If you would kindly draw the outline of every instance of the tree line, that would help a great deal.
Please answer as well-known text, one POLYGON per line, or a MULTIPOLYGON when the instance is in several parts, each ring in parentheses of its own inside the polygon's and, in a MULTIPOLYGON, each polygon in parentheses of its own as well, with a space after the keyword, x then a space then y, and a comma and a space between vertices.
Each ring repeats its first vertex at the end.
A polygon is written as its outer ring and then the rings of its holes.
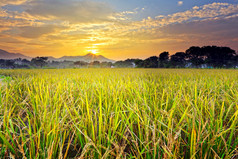
POLYGON ((128 59, 124 61, 116 61, 115 65, 123 67, 132 67, 134 66, 140 68, 234 68, 238 67, 238 55, 235 50, 232 49, 228 47, 208 46, 199 47, 197 46, 192 46, 184 52, 178 52, 172 55, 169 54, 169 52, 163 52, 158 55, 160 56, 152 56, 144 60, 138 59, 128 59))
POLYGON ((192 46, 184 52, 178 52, 172 55, 165 51, 161 53, 157 56, 152 56, 144 60, 140 59, 129 59, 122 61, 118 61, 114 63, 108 62, 101 62, 97 61, 89 62, 79 61, 75 62, 71 61, 48 61, 48 57, 36 57, 30 60, 22 59, 6 60, 0 59, 0 68, 44 68, 42 67, 51 68, 88 68, 92 67, 101 68, 113 68, 111 67, 120 68, 179 68, 238 68, 238 53, 234 50, 228 47, 208 46, 199 47, 197 46, 192 46))
POLYGON ((109 68, 113 67, 113 63, 111 62, 104 62, 94 61, 90 62, 78 61, 76 62, 64 60, 65 61, 50 61, 49 62, 48 57, 35 57, 30 60, 18 58, 19 59, 0 59, 0 68, 2 69, 6 69, 25 68, 77 68, 86 68, 95 67, 93 68, 105 67, 109 68))

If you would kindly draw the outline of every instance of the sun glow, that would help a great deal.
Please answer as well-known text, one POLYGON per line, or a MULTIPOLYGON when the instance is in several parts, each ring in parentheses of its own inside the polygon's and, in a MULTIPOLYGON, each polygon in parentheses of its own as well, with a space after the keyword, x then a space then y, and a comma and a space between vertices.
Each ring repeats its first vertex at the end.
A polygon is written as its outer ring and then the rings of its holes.
POLYGON ((95 49, 90 49, 92 50, 87 50, 87 52, 94 54, 100 53, 99 52, 99 51, 95 49))

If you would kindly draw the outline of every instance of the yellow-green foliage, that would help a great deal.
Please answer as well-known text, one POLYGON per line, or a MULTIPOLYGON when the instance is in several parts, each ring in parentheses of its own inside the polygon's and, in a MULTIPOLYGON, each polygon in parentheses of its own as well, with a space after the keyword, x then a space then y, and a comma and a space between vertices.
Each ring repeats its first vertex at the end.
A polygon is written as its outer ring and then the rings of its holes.
POLYGON ((67 69, 57 70, 0 70, 0 75, 11 76, 10 80, 0 83, 0 159, 9 156, 23 158, 71 158, 75 157, 88 158, 220 158, 238 158, 238 70, 232 70, 160 69, 67 69))

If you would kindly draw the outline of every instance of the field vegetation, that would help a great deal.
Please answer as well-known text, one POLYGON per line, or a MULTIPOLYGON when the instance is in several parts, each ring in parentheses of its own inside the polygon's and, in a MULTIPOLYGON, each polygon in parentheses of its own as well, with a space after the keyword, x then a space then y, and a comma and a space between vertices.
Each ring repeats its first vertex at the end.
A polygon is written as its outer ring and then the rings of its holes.
POLYGON ((67 158, 165 158, 238 158, 238 70, 178 69, 63 69, 59 70, 51 69, 33 70, 0 70, 0 74, 5 76, 9 79, 0 81, 0 158, 67 158))

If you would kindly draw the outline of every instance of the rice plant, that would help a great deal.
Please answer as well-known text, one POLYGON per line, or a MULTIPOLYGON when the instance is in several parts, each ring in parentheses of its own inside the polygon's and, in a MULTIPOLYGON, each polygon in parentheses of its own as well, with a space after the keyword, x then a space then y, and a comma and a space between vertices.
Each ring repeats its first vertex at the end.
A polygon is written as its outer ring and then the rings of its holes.
POLYGON ((69 69, 53 70, 42 69, 38 70, 0 70, 0 74, 9 78, 0 84, 0 158, 56 158, 155 158, 238 158, 238 70, 161 69, 69 69))

